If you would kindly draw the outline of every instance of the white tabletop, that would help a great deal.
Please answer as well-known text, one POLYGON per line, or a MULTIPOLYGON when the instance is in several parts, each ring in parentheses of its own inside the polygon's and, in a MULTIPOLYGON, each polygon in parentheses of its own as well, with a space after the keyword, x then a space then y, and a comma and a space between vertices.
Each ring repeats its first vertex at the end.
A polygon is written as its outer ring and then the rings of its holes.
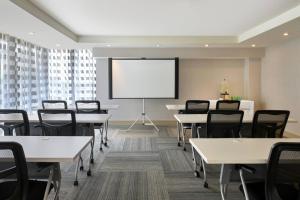
MULTIPOLYGON (((100 109, 103 110, 117 110, 119 107, 119 105, 104 105, 100 104, 100 109)), ((90 108, 94 109, 95 108, 95 104, 83 104, 80 106, 87 109, 90 108)), ((74 105, 70 105, 69 104, 68 109, 76 109, 76 106, 74 105)))
MULTIPOLYGON (((174 114, 175 119, 180 123, 206 123, 207 121, 207 114, 174 114)), ((244 111, 243 122, 244 123, 252 123, 253 118, 254 114, 252 111, 244 111)), ((289 123, 293 123, 298 122, 294 119, 290 118, 288 120, 289 123)))
MULTIPOLYGON (((248 100, 241 100, 240 103, 240 109, 242 110, 246 110, 253 111, 254 109, 254 101, 248 100)), ((185 104, 167 104, 166 107, 168 110, 172 111, 185 110, 185 104)), ((209 100, 210 102, 210 109, 212 110, 216 109, 216 104, 218 100, 209 100)))
MULTIPOLYGON (((43 136, 0 136, 0 142, 17 142, 21 144, 23 148, 27 162, 63 162, 74 161, 78 156, 87 146, 91 141, 93 137, 85 136, 53 136, 49 137, 43 136)), ((1 153, 0 158, 1 160, 1 153)))
POLYGON ((213 138, 208 139, 202 138, 204 139, 189 139, 190 143, 201 156, 207 164, 259 164, 266 163, 268 159, 271 148, 275 143, 282 142, 300 142, 300 139, 284 138, 241 138, 237 139, 227 138, 223 139, 213 138))
MULTIPOLYGON (((79 123, 104 123, 111 118, 111 114, 82 114, 78 113, 77 115, 76 113, 76 122, 79 123)), ((21 116, 17 114, 13 115, 9 114, 11 115, 0 115, 0 122, 15 122, 21 120, 22 120, 21 116)), ((56 121, 61 121, 70 120, 69 115, 67 114, 56 114, 55 117, 51 116, 51 118, 46 118, 44 119, 56 121)), ((39 122, 38 115, 37 113, 31 113, 33 114, 28 114, 29 122, 35 122, 33 123, 39 122)))

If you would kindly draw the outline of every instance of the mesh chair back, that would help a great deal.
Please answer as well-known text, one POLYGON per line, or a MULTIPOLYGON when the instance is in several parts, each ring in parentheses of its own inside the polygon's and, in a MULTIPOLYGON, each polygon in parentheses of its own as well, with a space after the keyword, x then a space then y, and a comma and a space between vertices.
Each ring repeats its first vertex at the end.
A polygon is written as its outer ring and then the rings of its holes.
POLYGON ((184 113, 187 114, 206 114, 209 110, 210 102, 206 100, 187 100, 186 103, 185 109, 184 113))
POLYGON ((4 132, 4 135, 10 136, 13 135, 14 130, 17 136, 18 135, 26 136, 30 135, 30 133, 29 122, 27 112, 23 110, 4 109, 0 109, 0 114, 1 118, 3 118, 7 120, 9 119, 9 122, 2 123, 2 125, 0 122, 0 130, 1 128, 4 132))
POLYGON ((77 113, 101 113, 100 105, 100 101, 96 100, 79 100, 75 102, 76 108, 77 113))
POLYGON ((239 110, 240 105, 240 101, 234 100, 219 100, 218 102, 217 100, 216 109, 217 110, 239 110))
POLYGON ((257 138, 269 138, 282 137, 285 129, 286 125, 290 112, 285 110, 258 110, 260 111, 256 111, 253 119, 252 132, 252 137, 257 138))
POLYGON ((40 125, 42 128, 43 134, 47 136, 75 136, 76 134, 76 124, 75 111, 71 110, 55 110, 51 109, 49 110, 38 110, 38 114, 40 125))
POLYGON ((0 199, 19 200, 23 200, 27 199, 28 183, 28 178, 27 167, 24 153, 23 149, 21 145, 15 142, 0 142, 0 182, 5 184, 11 187, 5 187, 5 189, 1 190, 0 195, 0 199))
POLYGON ((43 109, 67 109, 67 102, 62 100, 44 100, 43 99, 42 104, 43 109))
POLYGON ((234 138, 239 137, 240 130, 244 113, 243 111, 220 110, 219 110, 208 111, 207 122, 207 128, 206 132, 208 138, 234 138))
POLYGON ((299 190, 300 182, 300 143, 278 143, 273 146, 269 158, 267 174, 265 186, 266 190, 266 200, 272 200, 276 199, 281 200, 300 200, 300 188, 299 190))

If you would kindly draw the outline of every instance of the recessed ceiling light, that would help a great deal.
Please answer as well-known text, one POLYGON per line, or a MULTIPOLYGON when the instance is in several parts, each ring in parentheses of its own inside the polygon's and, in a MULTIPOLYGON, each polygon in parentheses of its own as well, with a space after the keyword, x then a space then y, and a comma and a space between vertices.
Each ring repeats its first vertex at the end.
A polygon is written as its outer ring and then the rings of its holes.
POLYGON ((256 45, 254 44, 250 45, 253 47, 256 47, 256 45))
POLYGON ((156 44, 156 47, 160 47, 160 45, 158 44, 156 44))
POLYGON ((60 44, 56 44, 56 47, 60 47, 61 45, 60 44))
POLYGON ((31 36, 35 34, 34 32, 28 32, 28 35, 32 35, 31 36))
POLYGON ((283 32, 283 36, 288 36, 289 35, 288 32, 285 32, 284 34, 283 32))
POLYGON ((208 47, 210 45, 206 44, 205 43, 205 47, 208 47))
POLYGON ((111 47, 111 44, 107 44, 106 47, 111 47))

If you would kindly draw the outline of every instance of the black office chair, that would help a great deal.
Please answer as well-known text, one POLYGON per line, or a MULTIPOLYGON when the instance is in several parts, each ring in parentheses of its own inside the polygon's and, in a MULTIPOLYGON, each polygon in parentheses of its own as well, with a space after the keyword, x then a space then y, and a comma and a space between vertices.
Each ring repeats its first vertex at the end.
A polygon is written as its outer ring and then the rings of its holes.
POLYGON ((252 129, 252 137, 255 138, 272 138, 279 137, 279 138, 283 137, 283 135, 288 119, 290 112, 286 110, 259 110, 255 112, 253 120, 252 129))
MULTIPOLYGON (((207 118, 206 131, 206 138, 239 138, 240 136, 240 131, 244 114, 244 112, 243 111, 235 110, 213 110, 208 112, 207 118)), ((204 187, 208 188, 208 186, 205 167, 203 159, 201 157, 201 171, 203 168, 204 176, 204 187)), ((199 177, 199 175, 197 169, 197 163, 195 163, 195 175, 199 177)), ((199 127, 197 130, 198 136, 199 138, 199 127)))
POLYGON ((42 103, 42 108, 45 109, 68 109, 67 104, 67 102, 63 100, 43 100, 42 103))
POLYGON ((41 127, 43 132, 43 135, 48 136, 76 136, 76 124, 75 111, 71 110, 51 109, 41 109, 37 111, 40 124, 41 127), (63 114, 66 121, 63 122, 54 120, 52 119, 55 119, 55 116, 58 116, 63 114), (64 116, 69 116, 67 117, 64 116))
MULTIPOLYGON (((209 110, 210 102, 207 100, 187 100, 185 106, 185 110, 184 110, 179 113, 184 114, 207 114, 207 113, 209 110)), ((183 127, 183 138, 184 136, 185 138, 186 130, 191 129, 193 128, 191 123, 184 123, 182 129, 183 127)), ((196 127, 200 126, 198 125, 200 124, 196 124, 196 127)), ((184 145, 184 151, 186 150, 184 145)))
POLYGON ((2 124, 0 122, 0 129, 3 129, 5 137, 6 136, 12 136, 14 131, 15 131, 16 135, 19 135, 26 136, 30 135, 30 130, 28 117, 27 112, 23 110, 5 109, 0 109, 0 115, 5 115, 5 118, 12 119, 12 121, 10 122, 6 122, 2 124), (17 118, 21 119, 21 121, 19 122, 13 121, 17 118))
POLYGON ((216 110, 239 110, 240 105, 240 101, 236 100, 219 100, 218 102, 217 100, 216 106, 216 110))
POLYGON ((22 146, 18 143, 14 142, 0 142, 0 159, 3 158, 8 159, 6 158, 12 159, 7 163, 4 161, 1 162, 0 177, 0 199, 7 200, 7 199, 12 200, 43 200, 45 195, 47 197, 53 186, 52 182, 45 181, 29 180, 28 175, 27 165, 24 153, 22 146), (50 186, 47 189, 47 184, 50 186))
MULTIPOLYGON (((79 101, 75 101, 76 109, 77 113, 86 114, 92 113, 105 114, 108 112, 101 110, 100 105, 100 101, 96 100, 77 100, 79 101)), ((103 138, 103 128, 104 124, 102 123, 97 123, 93 125, 98 128, 100 132, 101 136, 101 140, 100 151, 102 151, 103 138)), ((92 145, 92 149, 94 149, 95 135, 91 135, 93 136, 93 140, 91 144, 92 145)), ((89 128, 90 124, 85 124, 84 126, 83 124, 83 129, 85 128, 89 128)), ((91 163, 94 163, 94 159, 91 159, 91 163)), ((105 143, 105 146, 107 146, 107 143, 105 143)))
MULTIPOLYGON (((37 111, 40 124, 41 129, 42 127, 43 135, 48 136, 77 136, 77 127, 76 120, 75 111, 71 110, 56 109, 52 109, 46 110, 41 109, 37 111), (59 121, 54 117, 59 117, 59 115, 65 115, 63 116, 65 120, 64 122, 60 121, 59 121)), ((80 168, 81 172, 84 168, 83 167, 83 160, 81 156, 80 157, 80 168)), ((92 175, 90 170, 87 172, 88 176, 92 175)), ((77 179, 74 183, 74 185, 78 185, 77 179)), ((92 155, 92 150, 90 155, 91 157, 92 155)), ((77 167, 76 169, 76 174, 77 172, 77 167)))
POLYGON ((256 172, 248 168, 240 167, 240 173, 242 184, 240 187, 240 189, 248 200, 299 200, 300 198, 300 143, 291 143, 288 142, 284 143, 277 143, 272 147, 268 161, 267 167, 267 171, 266 176, 264 181, 254 182, 244 182, 243 171, 254 173, 256 172))

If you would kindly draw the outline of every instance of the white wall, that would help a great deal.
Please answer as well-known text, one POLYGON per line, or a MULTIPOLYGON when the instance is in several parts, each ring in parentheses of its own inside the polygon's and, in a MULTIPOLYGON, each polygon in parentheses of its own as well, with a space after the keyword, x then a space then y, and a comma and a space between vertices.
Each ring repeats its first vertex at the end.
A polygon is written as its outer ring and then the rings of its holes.
MULTIPOLYGON (((179 100, 146 100, 146 110, 150 117, 155 120, 174 120, 172 114, 165 109, 165 104, 179 103, 183 103, 188 99, 215 99, 219 97, 219 89, 221 81, 225 78, 227 79, 230 85, 232 95, 237 95, 244 96, 244 87, 245 81, 244 79, 245 59, 180 59, 179 66, 179 100)), ((141 113, 142 107, 141 100, 136 100, 132 99, 128 100, 108 100, 108 59, 97 59, 97 99, 99 99, 102 104, 120 104, 120 109, 116 111, 113 111, 113 120, 123 121, 135 119, 137 115, 141 113)))
MULTIPOLYGON (((300 122, 300 39, 295 39, 285 43, 276 45, 268 48, 266 50, 265 56, 262 61, 261 80, 261 99, 263 107, 269 109, 289 109, 291 112, 291 117, 300 122)), ((296 133, 300 135, 300 123, 296 123, 294 124, 289 124, 287 127, 287 131, 296 133)))

